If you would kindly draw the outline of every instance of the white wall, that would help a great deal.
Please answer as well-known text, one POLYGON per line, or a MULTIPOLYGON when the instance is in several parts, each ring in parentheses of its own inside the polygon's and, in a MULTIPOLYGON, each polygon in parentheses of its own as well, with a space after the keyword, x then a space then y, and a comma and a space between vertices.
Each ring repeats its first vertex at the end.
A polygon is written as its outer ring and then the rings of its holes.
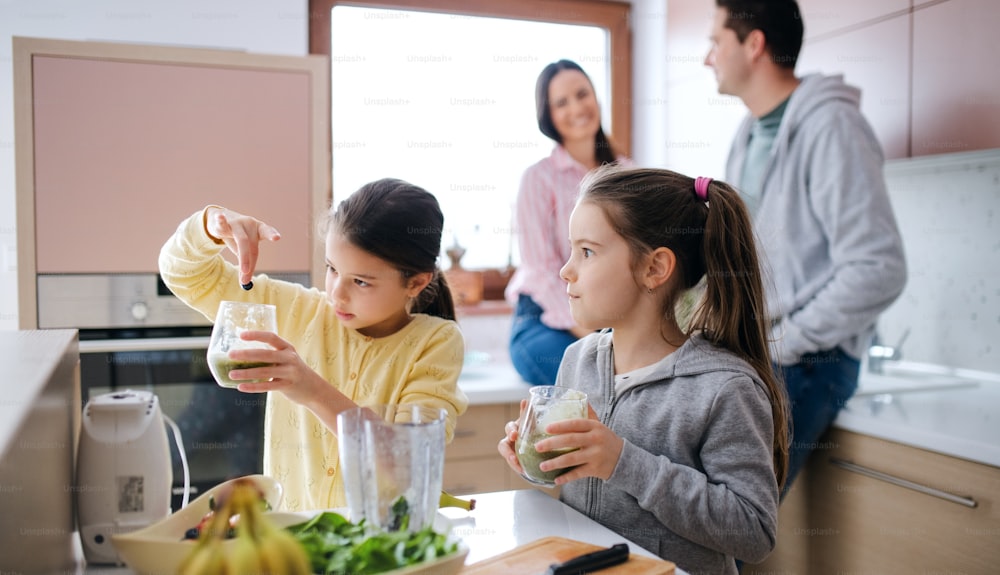
MULTIPOLYGON (((16 233, 11 36, 27 36, 74 40, 89 40, 148 43, 245 50, 249 52, 304 56, 308 51, 308 0, 172 0, 168 1, 102 0, 0 0, 0 329, 17 329, 16 233)), ((666 79, 665 60, 666 0, 633 0, 634 99, 641 104, 633 107, 634 158, 641 164, 660 166, 666 155, 665 93, 666 79)))
POLYGON ((667 0, 632 0, 633 66, 633 130, 633 158, 638 165, 653 167, 666 167, 667 149, 667 112, 666 99, 668 82, 667 75, 667 0))

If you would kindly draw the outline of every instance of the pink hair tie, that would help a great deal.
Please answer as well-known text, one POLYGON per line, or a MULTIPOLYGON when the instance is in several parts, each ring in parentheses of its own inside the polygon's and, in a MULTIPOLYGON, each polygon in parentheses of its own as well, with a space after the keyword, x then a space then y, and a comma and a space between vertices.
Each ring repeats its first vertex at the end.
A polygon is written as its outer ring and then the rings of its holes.
POLYGON ((707 201, 708 186, 712 182, 712 178, 706 177, 697 177, 695 180, 694 187, 696 194, 699 199, 703 201, 707 201))

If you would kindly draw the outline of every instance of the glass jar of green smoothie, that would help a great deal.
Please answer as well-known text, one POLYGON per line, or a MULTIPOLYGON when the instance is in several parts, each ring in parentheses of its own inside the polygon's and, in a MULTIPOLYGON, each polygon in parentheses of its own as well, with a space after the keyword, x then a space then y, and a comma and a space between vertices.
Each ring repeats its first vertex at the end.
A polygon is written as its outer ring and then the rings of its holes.
POLYGON ((568 419, 586 418, 588 413, 586 393, 564 387, 550 386, 531 387, 529 403, 519 423, 518 433, 515 448, 525 479, 532 483, 549 487, 555 486, 555 478, 572 468, 565 468, 543 471, 539 467, 542 461, 549 460, 574 450, 566 449, 538 452, 535 448, 536 443, 551 436, 545 430, 549 424, 568 419))

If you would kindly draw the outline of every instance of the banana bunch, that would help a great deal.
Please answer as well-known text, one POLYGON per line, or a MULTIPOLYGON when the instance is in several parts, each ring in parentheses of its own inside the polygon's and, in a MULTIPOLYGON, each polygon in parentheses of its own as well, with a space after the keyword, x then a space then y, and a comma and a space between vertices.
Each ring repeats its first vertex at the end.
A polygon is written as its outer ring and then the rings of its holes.
POLYGON ((468 500, 459 498, 444 491, 442 491, 439 500, 439 508, 454 507, 461 508, 470 511, 475 509, 475 499, 468 499, 468 500))
POLYGON ((272 524, 262 511, 257 487, 249 480, 242 480, 235 483, 231 492, 217 511, 210 524, 202 531, 194 548, 185 558, 178 571, 178 575, 310 575, 312 571, 309 559, 303 547, 299 544, 291 533, 272 524), (229 528, 229 517, 237 516, 234 539, 226 539, 229 528))

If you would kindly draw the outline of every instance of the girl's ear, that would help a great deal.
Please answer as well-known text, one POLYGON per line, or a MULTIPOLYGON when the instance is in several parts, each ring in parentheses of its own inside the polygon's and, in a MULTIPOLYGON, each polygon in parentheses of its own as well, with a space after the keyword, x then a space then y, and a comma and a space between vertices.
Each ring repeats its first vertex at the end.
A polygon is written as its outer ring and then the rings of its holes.
POLYGON ((422 272, 414 275, 408 278, 406 286, 408 297, 413 298, 417 297, 424 288, 427 287, 433 278, 434 274, 430 272, 422 272))
POLYGON ((648 289, 655 289, 669 281, 674 274, 677 264, 676 256, 674 252, 668 248, 664 247, 659 247, 648 255, 645 275, 642 279, 644 286, 648 289))

